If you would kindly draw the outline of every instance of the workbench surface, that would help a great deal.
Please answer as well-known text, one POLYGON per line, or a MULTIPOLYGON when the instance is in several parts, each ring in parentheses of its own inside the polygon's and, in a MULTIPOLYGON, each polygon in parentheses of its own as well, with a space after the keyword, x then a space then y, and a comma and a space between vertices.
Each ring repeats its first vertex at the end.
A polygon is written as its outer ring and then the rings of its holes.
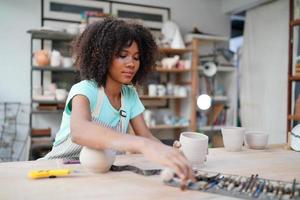
MULTIPOLYGON (((132 200, 137 199, 190 199, 235 199, 225 196, 197 191, 182 191, 177 188, 169 186, 163 184, 158 175, 147 177, 126 171, 120 172, 109 172, 105 174, 95 174, 85 171, 81 164, 64 165, 61 160, 51 160, 49 161, 37 161, 15 162, 0 163, 0 199, 6 200, 13 199, 48 199, 55 200, 62 199, 67 200, 86 199, 128 199, 132 200), (27 177, 29 170, 54 169, 60 168, 68 168, 75 169, 77 172, 66 177, 38 179, 34 180, 27 177)), ((292 182, 294 178, 300 181, 300 153, 290 150, 286 150, 281 146, 273 146, 263 150, 252 150, 245 148, 240 152, 228 152, 222 148, 217 148, 209 149, 209 153, 207 161, 202 170, 208 171, 247 176, 251 176, 251 174, 259 174, 260 178, 273 179, 292 182)), ((142 155, 135 154, 129 155, 121 155, 116 157, 115 165, 123 165, 127 164, 136 166, 145 169, 156 169, 161 167, 146 160, 142 155)))

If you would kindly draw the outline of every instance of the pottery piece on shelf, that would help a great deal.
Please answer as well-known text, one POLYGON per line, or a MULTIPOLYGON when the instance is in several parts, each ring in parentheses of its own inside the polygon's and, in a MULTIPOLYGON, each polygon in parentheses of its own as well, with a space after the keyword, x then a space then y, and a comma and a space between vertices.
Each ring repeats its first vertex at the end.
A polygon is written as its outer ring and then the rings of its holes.
POLYGON ((37 51, 34 53, 34 57, 35 61, 38 66, 46 66, 50 64, 50 55, 48 51, 46 50, 38 50, 40 51, 37 51))

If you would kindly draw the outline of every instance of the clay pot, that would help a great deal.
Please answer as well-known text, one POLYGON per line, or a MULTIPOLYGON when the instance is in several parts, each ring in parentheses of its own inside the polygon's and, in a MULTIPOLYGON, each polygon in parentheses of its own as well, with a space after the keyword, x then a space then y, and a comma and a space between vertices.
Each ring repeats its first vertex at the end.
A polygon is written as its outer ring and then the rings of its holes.
POLYGON ((221 129, 221 131, 223 139, 224 146, 227 151, 241 151, 243 146, 244 139, 245 129, 241 127, 225 127, 221 129))
POLYGON ((46 50, 40 50, 34 53, 34 58, 38 66, 45 66, 49 65, 50 61, 50 56, 48 51, 46 50))
POLYGON ((80 159, 80 163, 89 171, 96 173, 105 173, 110 170, 110 168, 112 165, 115 159, 116 155, 115 151, 108 149, 104 150, 100 150, 92 149, 87 147, 83 147, 81 151, 79 159, 80 159))

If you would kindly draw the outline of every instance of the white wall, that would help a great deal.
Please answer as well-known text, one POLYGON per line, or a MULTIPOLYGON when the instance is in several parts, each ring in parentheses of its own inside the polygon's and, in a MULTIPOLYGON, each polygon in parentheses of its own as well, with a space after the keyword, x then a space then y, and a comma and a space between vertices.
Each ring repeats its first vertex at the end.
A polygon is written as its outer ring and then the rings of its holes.
POLYGON ((275 0, 222 0, 222 9, 223 13, 236 13, 250 9, 260 5, 267 2, 273 1, 275 0))
POLYGON ((40 1, 36 0, 28 0, 24 1, 16 0, 1 0, 0 3, 0 54, 0 102, 5 101, 19 101, 25 103, 29 103, 30 99, 30 35, 25 32, 29 29, 40 26, 40 1))
POLYGON ((194 26, 197 26, 201 31, 220 35, 229 36, 230 34, 230 19, 227 15, 222 13, 222 1, 218 0, 190 0, 186 1, 180 0, 128 0, 123 2, 143 4, 148 5, 152 5, 165 7, 169 7, 171 10, 171 19, 179 24, 182 34, 184 34, 192 30, 194 26))

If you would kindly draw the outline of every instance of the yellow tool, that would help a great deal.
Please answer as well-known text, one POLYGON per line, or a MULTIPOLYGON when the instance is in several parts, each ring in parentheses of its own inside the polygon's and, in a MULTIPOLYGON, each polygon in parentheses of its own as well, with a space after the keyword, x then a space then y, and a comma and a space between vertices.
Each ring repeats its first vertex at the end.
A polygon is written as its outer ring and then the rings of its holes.
POLYGON ((66 176, 71 175, 69 174, 73 171, 70 169, 56 169, 54 170, 33 170, 29 171, 28 176, 33 179, 46 178, 53 178, 61 176, 66 176))

